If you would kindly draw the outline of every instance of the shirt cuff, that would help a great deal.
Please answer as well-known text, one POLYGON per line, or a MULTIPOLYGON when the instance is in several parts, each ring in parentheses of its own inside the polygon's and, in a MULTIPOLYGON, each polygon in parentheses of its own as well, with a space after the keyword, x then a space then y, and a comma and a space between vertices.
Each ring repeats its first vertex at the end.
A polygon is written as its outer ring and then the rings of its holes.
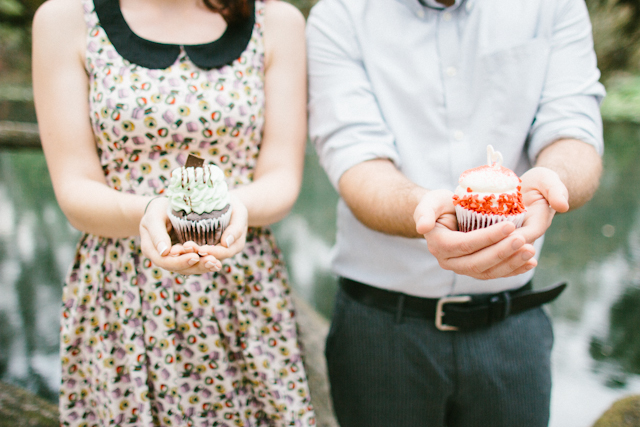
POLYGON ((553 129, 547 129, 543 134, 539 134, 532 138, 529 145, 528 154, 531 164, 535 164, 537 157, 541 151, 554 142, 563 139, 574 139, 579 140, 593 146, 599 155, 603 155, 604 147, 602 139, 592 132, 590 132, 583 127, 576 123, 573 127, 564 122, 561 128, 553 129))
POLYGON ((381 142, 363 142, 348 144, 341 144, 339 148, 327 146, 322 147, 316 141, 315 145, 317 150, 321 165, 325 170, 332 185, 337 191, 339 181, 343 173, 355 166, 366 161, 377 159, 389 159, 396 167, 400 168, 400 161, 398 153, 388 144, 381 142))

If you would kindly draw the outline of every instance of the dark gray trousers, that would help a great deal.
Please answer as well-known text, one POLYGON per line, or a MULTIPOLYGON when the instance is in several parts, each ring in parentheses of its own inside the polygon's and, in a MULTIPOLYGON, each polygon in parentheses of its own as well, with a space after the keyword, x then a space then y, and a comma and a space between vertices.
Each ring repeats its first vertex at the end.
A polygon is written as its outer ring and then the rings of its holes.
POLYGON ((333 404, 341 427, 543 427, 548 426, 551 382, 550 373, 550 359, 553 337, 550 321, 541 308, 524 311, 488 328, 464 332, 443 332, 436 329, 433 321, 399 316, 356 302, 339 289, 326 349, 333 404))

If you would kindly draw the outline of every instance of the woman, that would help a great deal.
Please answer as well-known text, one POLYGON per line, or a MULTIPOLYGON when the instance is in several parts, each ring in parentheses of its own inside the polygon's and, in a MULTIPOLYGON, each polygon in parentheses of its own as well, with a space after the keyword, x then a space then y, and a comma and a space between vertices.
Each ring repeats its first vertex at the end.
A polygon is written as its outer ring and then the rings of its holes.
POLYGON ((306 100, 304 20, 298 10, 281 1, 218 0, 49 0, 37 11, 33 27, 33 83, 41 139, 58 202, 72 225, 84 233, 64 287, 61 338, 62 380, 60 400, 62 426, 125 425, 148 426, 198 426, 311 425, 315 423, 299 349, 285 269, 267 225, 282 219, 292 206, 300 189, 306 133, 306 100), (219 246, 171 245, 166 197, 161 197, 172 169, 182 166, 189 153, 222 167, 232 194, 233 216, 219 246))

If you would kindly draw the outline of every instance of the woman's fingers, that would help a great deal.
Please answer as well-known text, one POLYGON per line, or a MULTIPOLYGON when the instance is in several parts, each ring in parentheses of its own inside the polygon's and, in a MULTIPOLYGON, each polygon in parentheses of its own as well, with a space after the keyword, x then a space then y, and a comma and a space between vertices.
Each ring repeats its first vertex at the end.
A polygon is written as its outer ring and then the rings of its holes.
POLYGON ((207 255, 200 258, 200 264, 209 272, 217 272, 221 270, 222 266, 222 265, 221 261, 215 258, 215 257, 211 255, 207 255))
POLYGON ((147 206, 146 211, 141 221, 140 226, 141 236, 145 235, 148 239, 147 244, 151 244, 157 253, 162 256, 168 255, 171 244, 171 239, 167 231, 170 226, 170 222, 166 213, 169 200, 164 197, 158 197, 150 201, 147 206))
POLYGON ((181 274, 201 274, 220 271, 222 267, 221 260, 234 256, 244 248, 248 224, 248 214, 246 208, 238 198, 231 195, 232 211, 230 222, 222 235, 220 244, 214 246, 208 245, 199 245, 192 241, 171 245, 171 238, 169 233, 171 225, 167 215, 168 202, 166 198, 152 199, 141 222, 140 229, 143 251, 156 266, 181 274))
POLYGON ((214 246, 201 246, 200 250, 212 256, 218 260, 220 260, 232 257, 244 249, 248 224, 248 213, 246 208, 242 202, 232 193, 230 193, 231 198, 232 212, 229 224, 224 231, 221 237, 221 242, 214 246))
MULTIPOLYGON (((246 233, 248 225, 248 213, 246 208, 242 202, 231 192, 230 196, 232 208, 231 218, 229 224, 221 236, 221 244, 230 249, 235 244, 243 240, 242 238, 246 233)), ((244 247, 244 242, 242 242, 242 247, 244 247)))
POLYGON ((143 253, 157 266, 166 270, 182 274, 200 274, 215 270, 205 267, 206 263, 216 262, 215 258, 211 257, 202 262, 197 252, 199 247, 193 242, 172 245, 169 232, 171 225, 167 215, 168 200, 163 197, 150 200, 140 224, 141 246, 143 253))

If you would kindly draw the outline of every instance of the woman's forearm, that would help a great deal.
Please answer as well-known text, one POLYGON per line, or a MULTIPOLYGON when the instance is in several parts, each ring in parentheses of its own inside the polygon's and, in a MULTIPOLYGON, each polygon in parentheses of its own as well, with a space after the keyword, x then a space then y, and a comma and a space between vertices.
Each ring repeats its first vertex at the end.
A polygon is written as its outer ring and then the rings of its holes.
POLYGON ((149 196, 141 196, 120 192, 98 182, 87 180, 66 185, 56 189, 56 195, 60 206, 72 226, 80 231, 105 237, 118 238, 139 235, 139 225, 147 203, 153 198, 149 196))
POLYGON ((249 221, 249 226, 263 226, 272 224, 281 220, 288 214, 295 203, 300 190, 301 174, 284 168, 275 169, 258 178, 252 183, 239 187, 233 190, 247 208, 249 221))

